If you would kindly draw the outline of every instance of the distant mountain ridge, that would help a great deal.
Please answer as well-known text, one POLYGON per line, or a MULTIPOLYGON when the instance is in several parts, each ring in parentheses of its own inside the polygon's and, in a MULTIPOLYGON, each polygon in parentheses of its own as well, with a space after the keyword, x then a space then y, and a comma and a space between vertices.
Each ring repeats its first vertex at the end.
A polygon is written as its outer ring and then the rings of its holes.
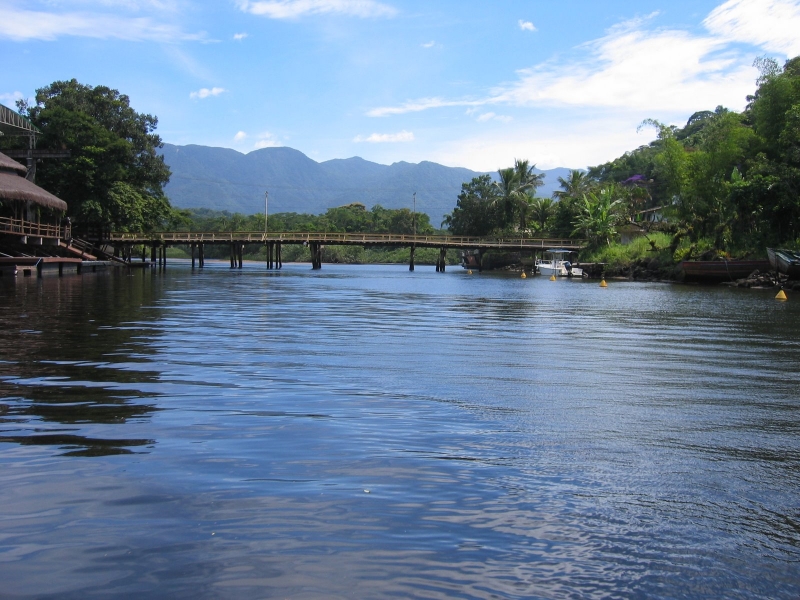
MULTIPOLYGON (((444 217, 455 208, 462 184, 482 174, 465 168, 447 167, 427 160, 416 164, 404 162, 382 165, 359 158, 335 159, 318 163, 297 150, 288 147, 266 148, 243 154, 233 149, 193 145, 180 146, 165 144, 161 151, 173 175, 164 190, 174 206, 181 208, 205 208, 250 214, 264 212, 264 192, 269 191, 269 213, 290 212, 320 214, 331 208, 359 201, 369 209, 376 204, 393 209, 412 208, 413 195, 416 191, 416 209, 429 215, 432 225, 439 227, 444 217)), ((557 178, 567 176, 570 169, 560 168, 545 171, 545 184, 537 194, 549 197, 554 189, 558 189, 557 178)))

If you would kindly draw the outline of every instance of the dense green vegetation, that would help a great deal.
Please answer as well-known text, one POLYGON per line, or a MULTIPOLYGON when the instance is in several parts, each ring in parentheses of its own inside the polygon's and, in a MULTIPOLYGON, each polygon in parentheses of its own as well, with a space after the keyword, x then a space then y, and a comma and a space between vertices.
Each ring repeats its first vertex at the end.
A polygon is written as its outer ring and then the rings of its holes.
POLYGON ((453 233, 473 235, 536 235, 587 239, 589 246, 582 259, 621 264, 644 259, 635 255, 643 248, 662 263, 715 255, 738 256, 764 256, 765 246, 800 246, 800 57, 788 60, 782 68, 773 59, 761 58, 755 62, 760 72, 756 91, 741 114, 719 106, 713 111, 699 111, 692 115, 684 127, 668 126, 652 118, 641 123, 642 128, 654 127, 657 139, 610 162, 559 179, 561 189, 553 193, 554 200, 535 198, 536 185, 525 176, 527 162, 517 161, 515 168, 499 170, 497 181, 486 175, 463 184, 456 207, 446 221, 453 233), (633 222, 639 223, 649 237, 627 251, 617 247, 620 230, 633 222), (644 217, 649 212, 659 213, 665 220, 653 224, 644 217))
MULTIPOLYGON (((130 105, 127 96, 105 86, 94 87, 81 84, 73 79, 69 81, 57 81, 36 91, 35 103, 17 102, 18 110, 43 132, 36 145, 40 149, 70 150, 72 158, 47 160, 39 165, 36 176, 37 183, 68 203, 70 216, 79 230, 147 231, 167 226, 175 215, 162 189, 169 179, 170 171, 156 150, 163 143, 155 132, 157 117, 138 113, 130 105)), ((17 138, 3 141, 10 144, 25 142, 17 138)))
POLYGON ((591 169, 589 175, 602 184, 624 181, 636 175, 643 175, 651 205, 660 206, 669 219, 672 238, 669 245, 677 259, 717 253, 738 256, 752 253, 762 257, 766 246, 800 246, 800 63, 799 57, 787 61, 782 69, 775 60, 763 58, 755 61, 760 73, 755 94, 749 97, 746 109, 741 114, 718 106, 716 110, 696 112, 683 128, 665 125, 655 120, 647 120, 641 126, 656 128, 658 139, 615 160, 591 169))

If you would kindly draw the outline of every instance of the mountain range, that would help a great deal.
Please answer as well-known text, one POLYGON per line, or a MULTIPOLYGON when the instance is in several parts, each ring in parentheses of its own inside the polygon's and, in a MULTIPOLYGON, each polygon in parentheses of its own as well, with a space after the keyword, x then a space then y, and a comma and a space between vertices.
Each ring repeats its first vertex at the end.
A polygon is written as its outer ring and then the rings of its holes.
MULTIPOLYGON (((263 212, 265 191, 269 191, 269 213, 290 212, 320 214, 330 208, 356 202, 362 203, 369 209, 376 204, 393 209, 414 208, 414 192, 416 192, 416 211, 428 214, 432 225, 439 227, 445 215, 454 209, 462 184, 484 173, 424 161, 417 164, 405 162, 383 165, 357 157, 317 162, 297 150, 286 147, 265 148, 244 154, 232 149, 194 145, 179 146, 165 143, 161 151, 173 174, 164 191, 173 205, 179 208, 204 208, 248 214, 263 212)), ((549 197, 558 186, 557 177, 567 177, 570 169, 558 168, 545 171, 545 185, 538 189, 538 196, 549 197)))

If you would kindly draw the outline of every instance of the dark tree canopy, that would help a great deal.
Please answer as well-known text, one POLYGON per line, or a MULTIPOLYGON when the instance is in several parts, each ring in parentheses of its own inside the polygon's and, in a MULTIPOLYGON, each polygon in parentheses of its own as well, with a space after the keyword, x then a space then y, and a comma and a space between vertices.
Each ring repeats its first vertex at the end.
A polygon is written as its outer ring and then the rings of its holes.
POLYGON ((151 115, 137 113, 130 105, 128 96, 108 87, 84 85, 73 79, 69 81, 59 81, 37 90, 35 104, 18 103, 20 113, 29 118, 43 133, 38 143, 38 148, 69 149, 72 158, 44 161, 37 170, 37 183, 67 202, 70 214, 78 227, 125 230, 146 230, 161 226, 173 213, 162 188, 170 178, 170 170, 156 151, 163 143, 156 133, 157 118, 151 115))
POLYGON ((472 179, 469 183, 463 183, 461 192, 458 197, 457 205, 451 214, 447 216, 444 223, 454 235, 477 236, 485 236, 502 226, 505 215, 502 203, 502 195, 497 185, 493 181, 490 175, 486 174, 472 179))

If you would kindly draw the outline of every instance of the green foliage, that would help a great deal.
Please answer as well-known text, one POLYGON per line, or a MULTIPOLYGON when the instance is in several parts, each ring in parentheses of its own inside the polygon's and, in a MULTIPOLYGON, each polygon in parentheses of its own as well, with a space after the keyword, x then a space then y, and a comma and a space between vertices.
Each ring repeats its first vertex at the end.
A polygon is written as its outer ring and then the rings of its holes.
POLYGON ((592 245, 603 243, 610 245, 612 240, 617 234, 616 227, 625 221, 623 214, 622 199, 616 186, 612 184, 602 188, 595 192, 590 192, 584 195, 580 204, 580 209, 574 221, 573 235, 579 235, 589 240, 592 245))
POLYGON ((742 114, 718 106, 714 111, 699 111, 692 115, 683 128, 667 126, 650 118, 641 125, 656 127, 657 140, 609 163, 590 169, 590 174, 605 182, 623 182, 636 173, 653 182, 643 186, 649 196, 627 198, 630 218, 643 206, 663 206, 675 230, 681 232, 673 244, 678 254, 693 255, 711 250, 739 254, 751 251, 762 254, 764 246, 789 245, 800 236, 800 85, 800 57, 787 61, 782 68, 774 59, 762 58, 754 62, 760 73, 755 94, 748 97, 749 104, 742 114))
POLYGON ((72 158, 44 161, 37 170, 37 183, 67 202, 76 227, 123 230, 150 230, 159 227, 172 217, 169 203, 162 191, 170 176, 169 169, 155 150, 161 146, 161 138, 154 133, 157 123, 155 116, 138 113, 130 107, 128 97, 105 86, 94 87, 83 85, 74 80, 59 81, 37 90, 35 104, 31 105, 24 101, 18 103, 20 113, 27 117, 43 132, 37 147, 48 149, 69 149, 72 158))
MULTIPOLYGON (((360 202, 349 205, 333 208, 320 215, 289 213, 270 214, 267 226, 269 232, 290 232, 294 231, 313 232, 412 234, 415 227, 419 235, 433 234, 436 230, 430 224, 428 215, 423 213, 414 213, 408 209, 386 209, 377 204, 368 212, 360 202)), ((211 232, 218 231, 241 231, 256 232, 265 230, 265 219, 263 214, 247 215, 207 209, 188 209, 179 213, 183 230, 211 232)))
POLYGON ((580 260, 584 262, 591 262, 604 263, 615 269, 626 268, 635 262, 647 259, 657 258, 667 264, 673 261, 669 247, 671 240, 671 236, 665 233, 657 232, 636 238, 629 244, 623 244, 615 243, 586 249, 580 255, 580 260))
POLYGON ((462 185, 462 190, 458 197, 457 205, 451 214, 446 217, 443 224, 455 235, 472 236, 484 236, 502 228, 503 218, 500 202, 502 197, 499 192, 490 175, 481 175, 462 185))
POLYGON ((454 235, 477 236, 507 233, 513 231, 526 233, 532 212, 536 189, 543 185, 544 174, 535 174, 535 167, 526 160, 516 159, 513 167, 498 170, 498 180, 493 182, 490 175, 484 175, 474 178, 468 183, 464 183, 455 208, 451 214, 446 217, 443 223, 454 235))

